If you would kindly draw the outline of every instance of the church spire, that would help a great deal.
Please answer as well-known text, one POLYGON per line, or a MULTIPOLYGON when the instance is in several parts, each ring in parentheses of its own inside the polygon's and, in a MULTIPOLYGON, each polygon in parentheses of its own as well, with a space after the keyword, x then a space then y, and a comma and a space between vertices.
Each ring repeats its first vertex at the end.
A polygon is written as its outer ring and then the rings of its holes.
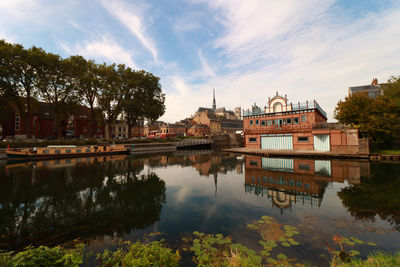
POLYGON ((212 108, 215 109, 216 109, 216 104, 215 95, 215 91, 213 88, 213 101, 212 108))

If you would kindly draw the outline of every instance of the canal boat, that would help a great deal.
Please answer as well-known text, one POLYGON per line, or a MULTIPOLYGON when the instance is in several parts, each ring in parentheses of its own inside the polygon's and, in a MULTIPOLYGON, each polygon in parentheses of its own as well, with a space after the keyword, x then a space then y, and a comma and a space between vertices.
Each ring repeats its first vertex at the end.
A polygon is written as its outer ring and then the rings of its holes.
POLYGON ((100 145, 86 146, 64 145, 51 145, 53 146, 41 147, 30 148, 24 149, 16 149, 10 150, 9 148, 6 152, 8 160, 19 161, 29 161, 38 160, 59 158, 82 157, 104 155, 129 154, 131 148, 127 148, 123 145, 100 145))

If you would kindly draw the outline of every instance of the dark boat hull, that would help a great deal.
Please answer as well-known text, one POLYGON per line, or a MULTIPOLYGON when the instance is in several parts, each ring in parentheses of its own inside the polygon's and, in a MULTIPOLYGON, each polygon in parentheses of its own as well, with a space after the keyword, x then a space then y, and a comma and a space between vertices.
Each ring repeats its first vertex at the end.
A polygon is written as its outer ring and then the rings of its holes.
POLYGON ((67 158, 88 157, 97 156, 114 155, 118 155, 129 154, 130 150, 128 148, 127 150, 121 151, 110 151, 103 152, 81 153, 58 154, 34 155, 28 155, 18 154, 8 153, 6 150, 7 157, 9 161, 36 161, 40 160, 57 159, 67 158))

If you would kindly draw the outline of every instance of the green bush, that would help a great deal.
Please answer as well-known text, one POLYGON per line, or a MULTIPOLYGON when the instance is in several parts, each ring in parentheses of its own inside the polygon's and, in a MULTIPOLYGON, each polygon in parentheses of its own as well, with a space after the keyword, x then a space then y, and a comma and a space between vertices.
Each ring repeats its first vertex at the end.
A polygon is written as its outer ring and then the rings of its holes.
POLYGON ((99 265, 102 266, 163 266, 167 267, 170 266, 178 266, 181 257, 178 251, 173 252, 173 250, 164 246, 161 241, 154 241, 147 244, 143 244, 139 242, 134 243, 126 242, 124 246, 113 252, 108 250, 106 250, 101 254, 98 255, 99 265))
POLYGON ((22 251, 18 253, 8 252, 0 252, 0 265, 6 267, 29 266, 78 266, 83 263, 83 256, 84 244, 78 244, 75 249, 65 249, 59 246, 51 248, 45 246, 35 247, 30 246, 26 248, 22 251))
POLYGON ((384 267, 395 267, 400 266, 400 253, 394 254, 390 254, 379 252, 377 252, 369 255, 366 260, 364 260, 356 258, 352 258, 349 262, 345 262, 340 260, 338 256, 333 258, 331 263, 331 267, 377 267, 375 266, 384 267))

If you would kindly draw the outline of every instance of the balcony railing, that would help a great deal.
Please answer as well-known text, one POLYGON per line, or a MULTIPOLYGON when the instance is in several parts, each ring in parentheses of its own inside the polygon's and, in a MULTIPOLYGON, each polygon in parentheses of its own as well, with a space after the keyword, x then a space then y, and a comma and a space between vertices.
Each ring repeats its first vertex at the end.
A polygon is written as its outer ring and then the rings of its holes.
MULTIPOLYGON (((291 105, 291 111, 299 111, 311 109, 316 109, 327 118, 327 113, 322 109, 318 103, 314 100, 314 101, 305 102, 291 105)), ((243 110, 243 116, 248 116, 265 114, 267 112, 264 112, 260 109, 256 109, 252 110, 243 110)))

